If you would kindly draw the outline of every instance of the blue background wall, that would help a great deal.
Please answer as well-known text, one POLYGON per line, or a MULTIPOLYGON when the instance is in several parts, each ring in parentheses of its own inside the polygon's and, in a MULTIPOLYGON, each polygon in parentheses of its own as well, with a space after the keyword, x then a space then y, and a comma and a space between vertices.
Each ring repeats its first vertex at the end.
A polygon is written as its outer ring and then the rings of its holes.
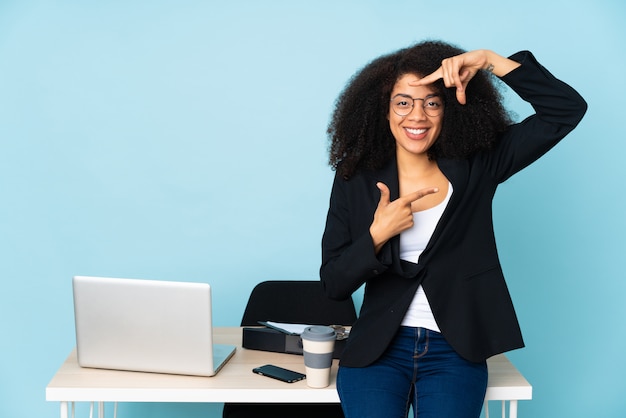
MULTIPOLYGON (((534 400, 520 403, 520 417, 617 417, 625 414, 624 380, 626 365, 624 252, 626 231, 624 194, 626 131, 624 122, 626 7, 622 1, 416 1, 108 1, 0 1, 0 309, 1 326, 0 417, 58 416, 58 404, 44 402, 45 386, 75 344, 70 277, 79 274, 210 282, 214 286, 215 323, 222 326, 237 325, 252 285, 264 279, 318 279, 319 251, 332 174, 326 163, 326 126, 336 95, 354 71, 376 56, 430 37, 451 41, 466 49, 489 48, 507 55, 528 48, 555 74, 577 88, 591 105, 580 127, 546 157, 505 184, 497 194, 495 219, 502 260, 528 347, 508 355, 534 386, 534 400), (231 108, 231 96, 247 98, 245 107, 231 108)), ((165 405, 121 405, 120 416, 219 416, 220 405, 165 405)), ((507 102, 521 118, 530 113, 528 106, 511 96, 507 102)))

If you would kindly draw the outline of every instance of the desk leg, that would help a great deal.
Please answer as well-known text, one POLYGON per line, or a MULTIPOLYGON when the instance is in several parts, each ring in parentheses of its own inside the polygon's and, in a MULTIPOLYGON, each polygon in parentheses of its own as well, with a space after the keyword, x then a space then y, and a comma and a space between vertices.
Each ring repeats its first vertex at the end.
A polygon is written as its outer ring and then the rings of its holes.
POLYGON ((63 401, 61 402, 60 403, 60 418, 68 418, 68 402, 63 401))
POLYGON ((509 418, 517 418, 517 400, 510 400, 509 403, 510 403, 509 410, 509 418))
MULTIPOLYGON (((509 418, 517 418, 518 400, 509 400, 509 418)), ((485 418, 489 418, 489 401, 486 400, 484 403, 484 408, 485 418)), ((501 417, 506 418, 506 400, 501 400, 502 408, 501 417)))

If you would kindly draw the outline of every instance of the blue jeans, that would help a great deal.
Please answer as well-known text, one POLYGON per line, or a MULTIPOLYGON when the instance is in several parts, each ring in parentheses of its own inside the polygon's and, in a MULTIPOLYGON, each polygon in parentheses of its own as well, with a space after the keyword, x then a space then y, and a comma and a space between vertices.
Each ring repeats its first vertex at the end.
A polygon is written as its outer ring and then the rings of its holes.
POLYGON ((344 413, 346 418, 407 418, 411 404, 416 418, 478 418, 481 412, 487 385, 488 374, 486 362, 472 363, 462 358, 450 347, 441 334, 423 328, 401 327, 391 344, 383 356, 370 366, 362 368, 340 367, 337 378, 337 387, 344 413))

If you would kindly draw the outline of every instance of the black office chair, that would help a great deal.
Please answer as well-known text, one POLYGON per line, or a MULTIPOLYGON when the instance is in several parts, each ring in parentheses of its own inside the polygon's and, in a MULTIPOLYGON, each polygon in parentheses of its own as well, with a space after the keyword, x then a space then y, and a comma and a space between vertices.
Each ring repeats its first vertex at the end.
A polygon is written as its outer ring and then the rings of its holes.
MULTIPOLYGON (((352 325, 356 319, 356 313, 354 305, 351 299, 344 301, 335 301, 328 299, 324 293, 320 281, 265 281, 255 286, 250 296, 240 326, 257 326, 259 321, 269 321, 289 323, 298 323, 314 325, 352 325)), ((222 418, 344 418, 340 404, 299 404, 281 403, 259 404, 225 403, 222 418)))

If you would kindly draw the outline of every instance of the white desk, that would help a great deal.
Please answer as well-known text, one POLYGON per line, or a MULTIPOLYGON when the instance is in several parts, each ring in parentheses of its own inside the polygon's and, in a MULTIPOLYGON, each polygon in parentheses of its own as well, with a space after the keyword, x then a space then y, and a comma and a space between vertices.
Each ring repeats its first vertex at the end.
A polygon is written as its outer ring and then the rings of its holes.
MULTIPOLYGON (((214 329, 214 342, 237 345, 236 353, 215 377, 198 377, 82 368, 77 364, 76 351, 72 352, 46 387, 46 400, 61 402, 61 418, 67 418, 75 402, 98 402, 101 416, 104 402, 245 402, 258 403, 271 402, 294 403, 325 403, 340 402, 334 385, 338 365, 335 359, 331 375, 331 386, 321 389, 310 389, 304 381, 289 384, 253 374, 251 370, 257 366, 270 363, 304 373, 303 356, 251 350, 241 348, 241 327, 214 329)), ((488 418, 488 401, 502 401, 502 409, 509 402, 510 418, 517 418, 517 401, 532 399, 532 387, 503 354, 489 360, 489 382, 485 401, 486 413, 488 418)))

